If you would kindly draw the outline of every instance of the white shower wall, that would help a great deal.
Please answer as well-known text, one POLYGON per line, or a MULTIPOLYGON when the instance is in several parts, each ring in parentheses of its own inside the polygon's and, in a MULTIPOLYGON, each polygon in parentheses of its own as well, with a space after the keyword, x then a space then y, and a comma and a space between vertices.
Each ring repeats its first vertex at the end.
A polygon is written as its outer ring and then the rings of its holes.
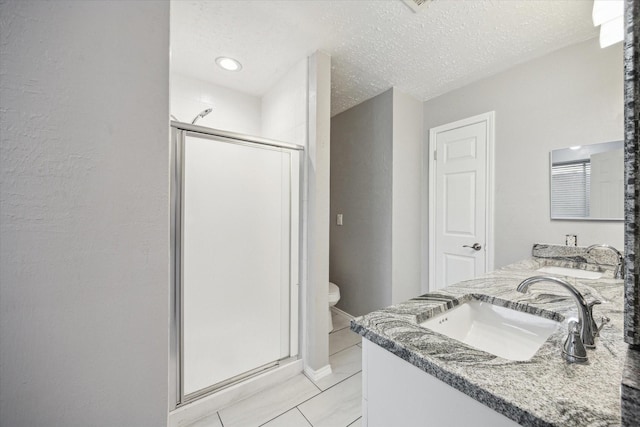
POLYGON ((262 96, 261 103, 262 116, 261 125, 261 136, 268 138, 296 144, 306 146, 308 116, 307 112, 308 86, 307 82, 308 76, 308 59, 304 58, 293 66, 274 86, 262 96))
POLYGON ((207 108, 214 109, 209 115, 198 120, 197 124, 207 127, 250 135, 259 136, 300 145, 306 145, 307 131, 307 113, 308 91, 307 78, 308 70, 307 57, 298 62, 262 96, 252 95, 180 74, 172 72, 170 82, 171 112, 179 121, 190 123, 197 114, 207 108))
POLYGON ((179 121, 190 123, 197 114, 207 108, 213 108, 212 112, 205 117, 198 120, 197 124, 208 127, 251 135, 260 135, 262 122, 261 97, 247 94, 211 83, 172 72, 170 82, 171 112, 179 121))

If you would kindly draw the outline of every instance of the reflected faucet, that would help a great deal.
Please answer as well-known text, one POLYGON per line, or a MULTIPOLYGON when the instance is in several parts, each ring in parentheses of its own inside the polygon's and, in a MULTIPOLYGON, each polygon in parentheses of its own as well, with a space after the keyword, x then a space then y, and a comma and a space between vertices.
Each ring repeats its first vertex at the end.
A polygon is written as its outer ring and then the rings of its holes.
MULTIPOLYGON (((578 307, 578 327, 580 331, 580 337, 585 347, 591 348, 595 348, 595 338, 598 334, 599 330, 594 320, 592 311, 593 305, 602 303, 597 299, 588 305, 584 297, 573 285, 562 279, 551 276, 533 276, 521 282, 517 288, 517 292, 526 293, 531 285, 538 282, 550 282, 555 283, 568 290, 578 307)), ((603 318, 603 324, 606 323, 603 318)))
POLYGON ((596 249, 594 248, 608 249, 612 251, 616 254, 618 258, 618 262, 615 269, 614 274, 614 278, 619 279, 624 279, 624 273, 625 263, 623 255, 614 247, 610 245, 604 244, 595 244, 590 246, 586 249, 586 253, 589 254, 591 250, 596 249))

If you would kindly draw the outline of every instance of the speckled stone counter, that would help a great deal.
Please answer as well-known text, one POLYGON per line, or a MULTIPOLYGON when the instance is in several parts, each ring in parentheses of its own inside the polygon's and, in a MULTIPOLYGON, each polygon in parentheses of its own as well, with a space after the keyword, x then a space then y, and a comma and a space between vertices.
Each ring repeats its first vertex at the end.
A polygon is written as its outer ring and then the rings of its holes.
POLYGON ((624 426, 632 426, 640 424, 640 412, 639 408, 640 400, 640 348, 628 348, 624 368, 621 388, 622 418, 624 426))
MULTIPOLYGON (((534 270, 547 265, 577 267, 569 261, 539 258, 533 258, 511 265, 476 279, 460 283, 432 293, 360 317, 352 321, 350 328, 369 340, 507 417, 525 426, 552 426, 575 427, 621 425, 620 387, 627 346, 623 340, 623 281, 613 278, 612 269, 606 269, 603 278, 594 280, 565 278, 583 294, 588 302, 598 299, 603 303, 594 307, 594 317, 599 325, 601 316, 608 316, 612 321, 605 325, 596 341, 597 349, 588 350, 589 363, 585 364, 569 364, 560 356, 567 329, 567 320, 577 318, 577 308, 573 299, 555 284, 543 282, 533 284, 526 294, 517 293, 516 287, 522 280, 535 275, 543 275, 534 270), (521 309, 526 305, 529 312, 564 322, 561 326, 529 361, 513 361, 500 358, 419 326, 424 320, 458 305, 471 298, 489 300, 495 304, 521 309)), ((598 268, 590 264, 581 266, 591 269, 598 268)))

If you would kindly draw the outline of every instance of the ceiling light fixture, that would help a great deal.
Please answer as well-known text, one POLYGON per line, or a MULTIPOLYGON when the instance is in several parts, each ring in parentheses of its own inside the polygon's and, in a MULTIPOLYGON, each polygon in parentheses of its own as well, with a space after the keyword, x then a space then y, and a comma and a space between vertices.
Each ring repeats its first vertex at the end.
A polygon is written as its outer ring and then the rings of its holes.
POLYGON ((217 65, 224 69, 228 71, 239 71, 242 69, 242 65, 236 60, 232 58, 226 57, 218 57, 215 61, 217 65))
POLYGON ((624 22, 623 18, 624 10, 624 0, 595 0, 592 15, 594 26, 600 26, 600 44, 601 48, 605 48, 614 44, 620 42, 624 39, 624 22))

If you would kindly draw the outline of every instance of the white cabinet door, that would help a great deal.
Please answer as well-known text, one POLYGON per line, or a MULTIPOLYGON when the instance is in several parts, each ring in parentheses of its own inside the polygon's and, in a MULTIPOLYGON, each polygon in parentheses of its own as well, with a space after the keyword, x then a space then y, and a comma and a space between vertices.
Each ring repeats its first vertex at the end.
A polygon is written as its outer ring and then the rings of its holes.
POLYGON ((387 427, 392 426, 415 427, 429 426, 448 427, 471 426, 516 427, 517 423, 511 420, 396 356, 368 340, 363 340, 363 373, 363 427, 387 427))

